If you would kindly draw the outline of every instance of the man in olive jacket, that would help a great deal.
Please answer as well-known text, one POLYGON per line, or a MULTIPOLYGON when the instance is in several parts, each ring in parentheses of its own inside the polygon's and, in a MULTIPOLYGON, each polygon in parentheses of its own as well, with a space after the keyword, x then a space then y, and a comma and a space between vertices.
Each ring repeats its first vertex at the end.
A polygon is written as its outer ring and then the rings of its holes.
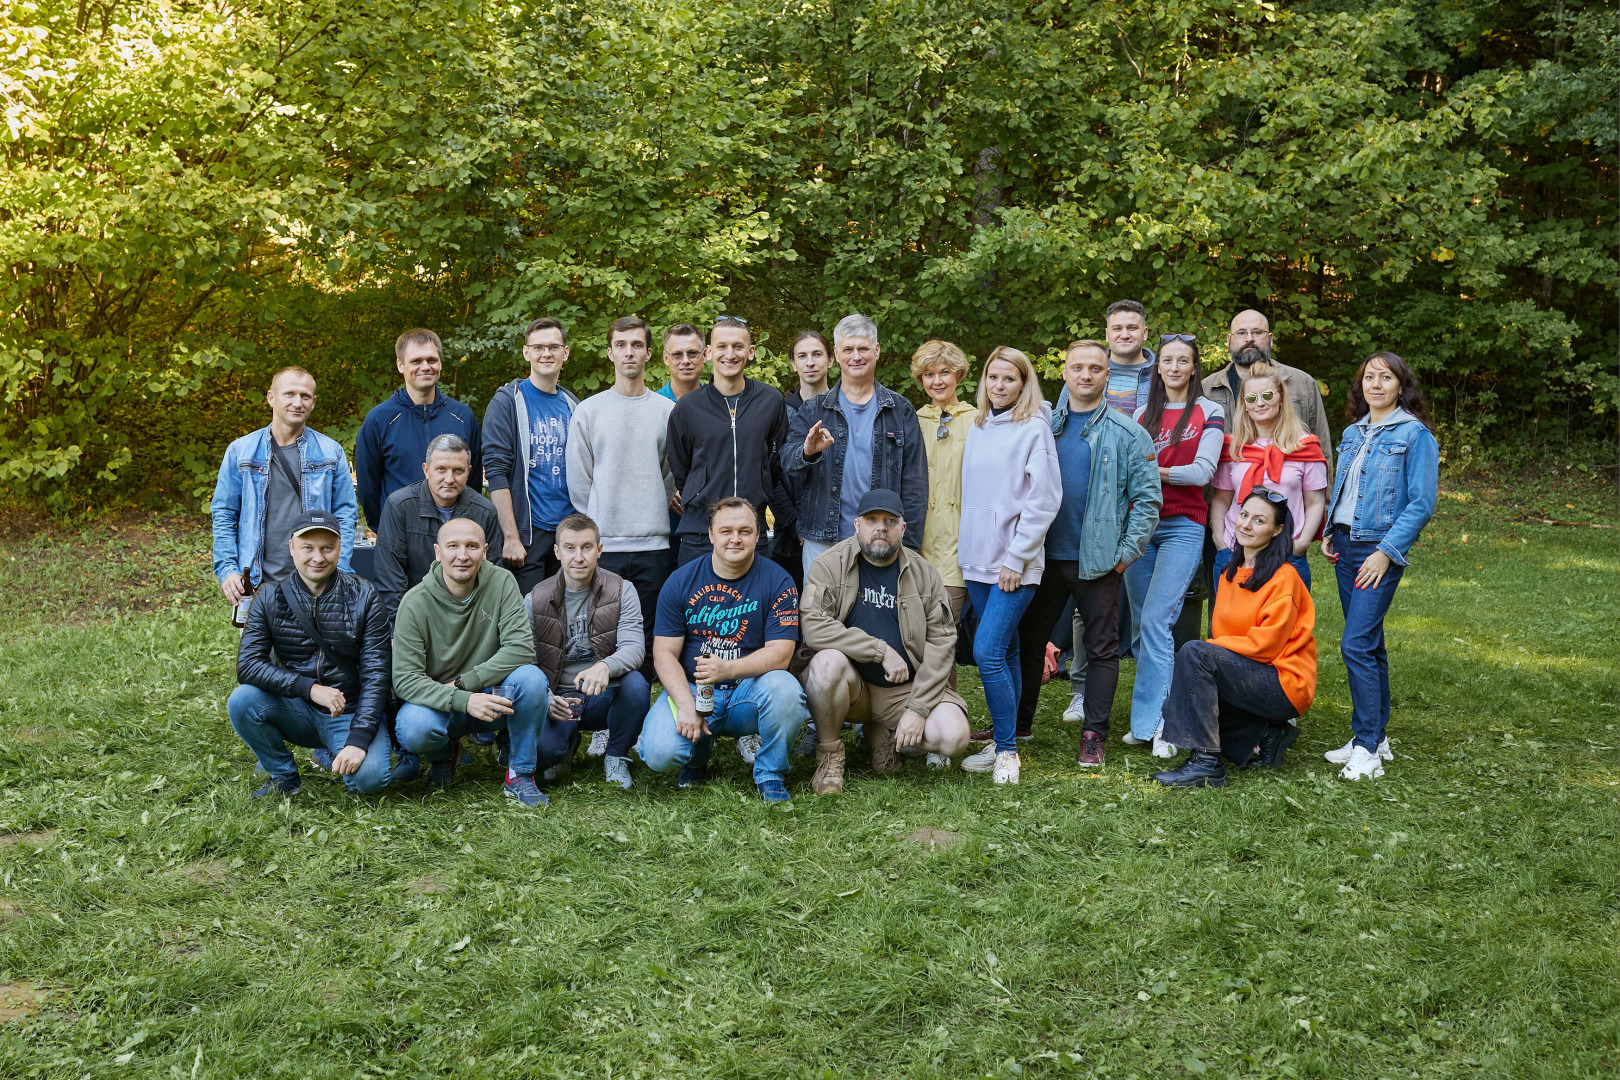
POLYGON ((811 656, 804 675, 808 707, 819 735, 812 789, 818 794, 842 792, 845 750, 840 734, 844 720, 865 724, 874 772, 890 772, 898 766, 897 752, 927 752, 930 767, 943 768, 967 745, 970 729, 966 702, 948 685, 954 662, 956 632, 943 582, 936 568, 903 544, 907 525, 900 496, 889 488, 868 490, 857 507, 854 536, 835 544, 809 567, 801 610, 801 641, 811 656))

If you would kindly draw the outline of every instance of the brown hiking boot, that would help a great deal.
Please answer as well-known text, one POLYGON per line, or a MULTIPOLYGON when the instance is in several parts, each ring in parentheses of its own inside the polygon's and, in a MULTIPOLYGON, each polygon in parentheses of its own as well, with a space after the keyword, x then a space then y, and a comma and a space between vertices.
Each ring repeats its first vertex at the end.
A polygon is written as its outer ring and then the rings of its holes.
POLYGON ((877 723, 868 722, 864 727, 870 751, 873 773, 881 774, 893 772, 900 766, 895 741, 895 732, 877 723))
POLYGON ((841 742, 826 746, 817 745, 816 753, 816 766, 812 781, 812 791, 816 794, 832 794, 843 793, 844 787, 845 745, 841 742))

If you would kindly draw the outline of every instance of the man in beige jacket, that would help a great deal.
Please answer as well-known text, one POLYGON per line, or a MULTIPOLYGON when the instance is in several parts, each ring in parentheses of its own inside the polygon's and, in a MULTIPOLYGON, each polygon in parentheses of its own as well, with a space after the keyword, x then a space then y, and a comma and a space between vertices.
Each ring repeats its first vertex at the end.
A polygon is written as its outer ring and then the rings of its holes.
POLYGON ((818 794, 842 792, 846 749, 839 735, 844 721, 864 723, 875 773, 894 771, 898 752, 927 752, 930 767, 943 768, 967 745, 970 727, 966 702, 947 684, 954 669, 955 625, 940 573, 921 556, 902 545, 906 524, 899 494, 882 488, 867 491, 857 509, 854 536, 832 546, 810 566, 801 603, 801 642, 812 655, 804 674, 807 702, 819 736, 812 790, 818 794))

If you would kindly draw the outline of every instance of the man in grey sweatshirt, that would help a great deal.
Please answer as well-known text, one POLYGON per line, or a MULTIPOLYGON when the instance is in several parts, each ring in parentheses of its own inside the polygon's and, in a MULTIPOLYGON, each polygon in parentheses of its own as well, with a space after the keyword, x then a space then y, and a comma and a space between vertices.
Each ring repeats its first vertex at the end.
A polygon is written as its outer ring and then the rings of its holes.
MULTIPOLYGON (((659 593, 672 569, 669 508, 675 490, 666 455, 666 438, 673 401, 647 388, 644 373, 650 354, 650 329, 640 318, 626 317, 613 322, 608 334, 609 354, 615 370, 615 385, 581 402, 572 415, 567 442, 567 481, 572 505, 596 522, 601 532, 600 567, 632 583, 643 612, 655 612, 659 593)), ((656 676, 651 663, 652 619, 645 619, 643 675, 650 683, 656 676)))

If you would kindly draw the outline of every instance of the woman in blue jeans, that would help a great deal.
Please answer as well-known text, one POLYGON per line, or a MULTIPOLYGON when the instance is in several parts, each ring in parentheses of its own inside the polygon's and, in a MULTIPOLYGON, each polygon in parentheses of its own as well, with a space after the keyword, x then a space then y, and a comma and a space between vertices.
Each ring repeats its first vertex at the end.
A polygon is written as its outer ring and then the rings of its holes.
MULTIPOLYGON (((1024 353, 1003 345, 989 354, 978 389, 978 413, 966 437, 962 467, 961 510, 957 555, 978 622, 973 648, 995 736, 990 746, 962 761, 964 771, 993 773, 995 783, 1018 783, 1020 767, 1016 741, 1016 713, 1021 691, 1017 628, 1044 570, 1044 538, 1063 500, 1049 407, 1042 397, 1034 368, 1024 353)), ((1044 640, 1030 646, 1044 648, 1044 640)))
POLYGON ((1165 334, 1150 382, 1147 403, 1133 416, 1154 440, 1164 501, 1159 520, 1141 556, 1123 572, 1131 625, 1131 650, 1138 663, 1132 697, 1130 731, 1121 740, 1130 746, 1153 741, 1156 756, 1173 757, 1177 750, 1158 737, 1175 659, 1172 629, 1201 558, 1208 513, 1202 490, 1215 473, 1224 439, 1224 409, 1203 395, 1198 348, 1192 334, 1165 334))
POLYGON ((1383 762, 1391 759, 1386 730, 1390 716, 1390 684, 1383 623, 1407 564, 1407 554, 1434 512, 1438 491, 1438 444, 1430 430, 1426 400, 1407 362, 1393 352, 1376 352, 1362 363, 1350 392, 1349 408, 1356 421, 1343 431, 1321 550, 1334 565, 1345 622, 1340 651, 1347 668, 1352 702, 1352 740, 1325 757, 1345 766, 1340 775, 1351 780, 1384 775, 1383 762))

